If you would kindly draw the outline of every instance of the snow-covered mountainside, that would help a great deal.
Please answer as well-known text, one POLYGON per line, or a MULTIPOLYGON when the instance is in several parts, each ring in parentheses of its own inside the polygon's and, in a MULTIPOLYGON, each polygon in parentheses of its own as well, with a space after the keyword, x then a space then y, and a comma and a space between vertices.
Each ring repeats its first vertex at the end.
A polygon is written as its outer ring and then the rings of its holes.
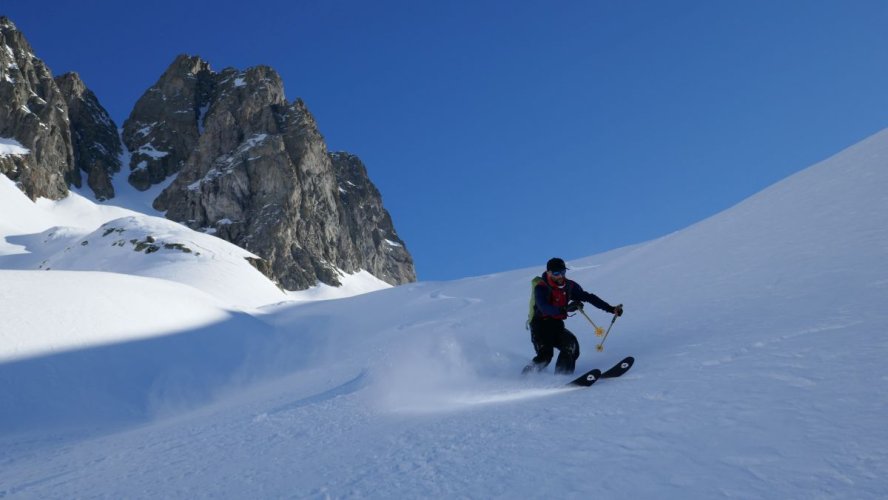
MULTIPOLYGON (((150 301, 140 308, 134 290, 173 287, 169 280, 71 272, 0 271, 0 311, 4 344, 45 327, 33 321, 57 321, 59 334, 76 336, 105 323, 127 327, 118 312, 165 335, 0 361, 0 496, 43 497, 97 496, 126 497, 618 498, 884 498, 888 493, 888 388, 888 152, 887 130, 694 226, 650 242, 568 262, 570 277, 611 303, 625 303, 625 316, 617 321, 601 353, 591 327, 580 315, 567 321, 583 346, 577 368, 606 367, 629 353, 638 359, 628 375, 583 389, 563 389, 564 378, 547 373, 522 378, 517 374, 533 353, 524 323, 534 268, 443 283, 417 283, 340 300, 266 306, 261 313, 214 309, 212 294, 180 296, 196 304, 194 316, 173 310, 182 327, 174 334, 161 318, 172 305, 150 301), (80 273, 86 278, 85 296, 100 290, 121 291, 93 300, 63 292, 80 273)), ((91 228, 70 241, 103 242, 103 231, 91 228)), ((610 321, 604 312, 586 308, 598 323, 610 321)), ((7 248, 30 243, 7 237, 7 248)), ((78 258, 54 254, 66 266, 78 258)))
POLYGON ((161 278, 189 285, 219 298, 222 305, 249 308, 287 299, 285 294, 249 264, 246 259, 256 257, 244 250, 212 236, 190 230, 174 222, 110 206, 98 206, 74 193, 58 202, 41 199, 35 204, 22 194, 9 179, 0 176, 0 209, 4 214, 0 229, 0 269, 100 271, 161 278))

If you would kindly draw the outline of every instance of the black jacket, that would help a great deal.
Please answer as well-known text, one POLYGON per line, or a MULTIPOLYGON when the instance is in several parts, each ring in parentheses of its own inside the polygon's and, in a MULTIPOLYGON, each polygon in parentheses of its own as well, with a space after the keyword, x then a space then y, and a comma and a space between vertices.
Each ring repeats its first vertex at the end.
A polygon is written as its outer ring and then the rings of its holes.
POLYGON ((579 284, 569 279, 565 279, 565 286, 560 289, 553 289, 550 285, 547 277, 544 273, 534 289, 535 300, 534 311, 534 319, 545 318, 565 319, 567 315, 563 308, 572 301, 584 301, 606 312, 613 314, 615 308, 594 294, 584 291, 579 284), (563 290, 565 296, 562 300, 557 295, 563 290))

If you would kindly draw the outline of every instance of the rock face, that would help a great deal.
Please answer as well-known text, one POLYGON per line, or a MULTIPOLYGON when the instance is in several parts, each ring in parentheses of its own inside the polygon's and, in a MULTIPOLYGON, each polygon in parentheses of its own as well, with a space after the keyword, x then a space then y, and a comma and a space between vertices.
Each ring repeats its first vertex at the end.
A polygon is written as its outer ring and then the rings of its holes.
POLYGON ((320 282, 338 286, 338 269, 349 273, 364 269, 392 285, 415 281, 412 260, 382 206, 378 191, 372 186, 360 161, 349 155, 329 155, 314 118, 300 99, 288 104, 279 75, 266 65, 241 71, 229 68, 217 73, 198 57, 179 56, 155 85, 144 94, 124 126, 124 140, 133 153, 131 181, 138 189, 146 189, 178 171, 175 181, 155 200, 154 207, 165 212, 168 218, 224 238, 264 258, 271 277, 288 290, 304 289, 320 282), (356 185, 353 196, 342 198, 349 192, 339 178, 356 185), (341 170, 333 166, 341 158, 341 170))
POLYGON ((0 154, 0 172, 13 179, 30 198, 43 197, 58 199, 67 196, 69 183, 80 186, 81 177, 75 166, 66 102, 46 65, 34 55, 32 48, 22 34, 8 18, 0 16, 0 140, 14 141, 28 151, 23 154, 0 154))
POLYGON ((339 193, 342 233, 346 240, 342 244, 343 248, 348 248, 348 242, 355 242, 355 259, 361 262, 360 267, 383 280, 387 281, 392 277, 408 278, 407 281, 415 281, 415 273, 411 255, 407 251, 404 243, 397 235, 390 214, 383 208, 381 195, 368 176, 365 166, 358 157, 344 152, 337 152, 330 155, 337 180, 339 193))
POLYGON ((93 93, 84 84, 77 73, 68 73, 54 79, 65 99, 68 107, 75 164, 78 170, 87 173, 87 182, 98 200, 105 200, 113 198, 115 193, 111 180, 114 173, 120 171, 121 166, 120 157, 122 148, 116 125, 93 93))

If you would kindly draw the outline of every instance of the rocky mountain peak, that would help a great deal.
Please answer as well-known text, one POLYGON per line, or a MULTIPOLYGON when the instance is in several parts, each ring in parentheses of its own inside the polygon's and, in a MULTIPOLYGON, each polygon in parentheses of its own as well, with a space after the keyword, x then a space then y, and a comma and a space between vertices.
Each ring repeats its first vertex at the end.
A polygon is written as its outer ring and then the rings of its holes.
POLYGON ((169 79, 173 79, 182 75, 190 74, 195 76, 202 72, 211 70, 209 63, 198 56, 194 56, 186 54, 179 54, 174 60, 162 76, 160 80, 169 79))
POLYGON ((24 36, 7 17, 1 17, 0 22, 0 138, 20 144, 29 153, 0 156, 0 172, 15 180, 30 198, 43 197, 58 199, 67 195, 69 183, 79 185, 80 181, 79 171, 75 169, 66 102, 53 79, 49 69, 35 54, 24 36))
POLYGON ((343 174, 364 189, 363 198, 347 205, 341 197, 336 169, 314 117, 302 100, 286 101, 282 79, 276 71, 265 65, 242 70, 227 68, 218 73, 210 72, 204 75, 207 101, 195 101, 188 105, 202 109, 197 125, 198 133, 193 148, 174 181, 155 201, 155 208, 165 211, 168 217, 196 229, 214 233, 266 259, 271 276, 287 289, 304 289, 320 281, 336 286, 339 271, 352 272, 365 269, 393 285, 415 280, 411 257, 396 234, 378 193, 363 170, 343 174), (370 243, 357 240, 370 237, 370 243))
POLYGON ((200 132, 199 124, 206 109, 205 104, 213 88, 212 73, 208 63, 195 56, 179 55, 154 85, 147 90, 137 102, 123 128, 123 142, 131 153, 129 182, 138 189, 145 190, 179 171, 196 145, 200 132))

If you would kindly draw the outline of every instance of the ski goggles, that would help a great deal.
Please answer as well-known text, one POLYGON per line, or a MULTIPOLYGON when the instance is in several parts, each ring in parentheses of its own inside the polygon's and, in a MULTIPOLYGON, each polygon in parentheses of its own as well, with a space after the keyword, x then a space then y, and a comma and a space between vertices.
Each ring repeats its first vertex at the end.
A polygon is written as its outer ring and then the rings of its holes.
POLYGON ((550 271, 550 274, 555 277, 557 277, 565 275, 566 271, 567 270, 563 270, 559 271, 550 271))

